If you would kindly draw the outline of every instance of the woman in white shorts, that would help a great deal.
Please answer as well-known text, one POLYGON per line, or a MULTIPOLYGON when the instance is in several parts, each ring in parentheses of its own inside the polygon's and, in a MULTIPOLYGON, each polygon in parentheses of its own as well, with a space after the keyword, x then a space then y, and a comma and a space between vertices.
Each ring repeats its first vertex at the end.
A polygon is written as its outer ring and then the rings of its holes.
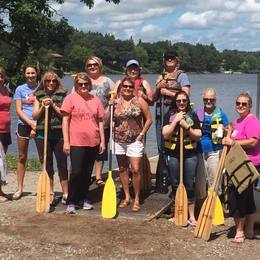
POLYGON ((128 158, 130 163, 133 180, 133 184, 135 195, 132 211, 136 212, 140 210, 140 206, 139 202, 141 178, 140 173, 140 165, 144 147, 143 142, 143 138, 152 123, 152 117, 148 105, 143 98, 134 96, 134 83, 131 78, 126 77, 121 82, 118 89, 120 93, 114 103, 114 130, 115 152, 118 162, 120 179, 123 189, 126 198, 120 203, 119 207, 124 208, 130 205, 131 200, 128 183, 129 179, 127 168, 128 168, 128 158))

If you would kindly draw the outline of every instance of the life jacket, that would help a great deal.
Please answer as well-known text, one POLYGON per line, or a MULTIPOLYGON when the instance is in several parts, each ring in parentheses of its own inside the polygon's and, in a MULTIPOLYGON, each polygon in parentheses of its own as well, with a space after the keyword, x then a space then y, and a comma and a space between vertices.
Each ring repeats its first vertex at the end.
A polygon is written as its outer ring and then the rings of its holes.
MULTIPOLYGON (((38 89, 40 90, 36 90, 35 94, 36 98, 39 102, 41 105, 42 100, 45 98, 51 98, 55 104, 59 107, 61 107, 62 104, 64 99, 67 94, 67 90, 63 89, 57 89, 53 94, 49 95, 42 89, 38 89)), ((49 128, 50 130, 55 129, 61 129, 62 125, 62 120, 55 112, 53 108, 53 107, 50 106, 49 109, 49 128)), ((44 123, 45 113, 42 113, 42 114, 38 120, 37 121, 37 127, 36 125, 37 130, 43 130, 44 128, 44 123)))
POLYGON ((144 87, 142 83, 143 83, 144 79, 145 78, 139 77, 137 79, 136 78, 134 82, 135 84, 134 95, 137 96, 139 91, 141 91, 145 93, 146 94, 145 88, 144 87))
MULTIPOLYGON (((215 108, 212 114, 211 115, 210 128, 211 126, 211 138, 213 143, 216 144, 221 144, 222 142, 221 138, 218 138, 217 135, 217 130, 218 126, 222 123, 221 110, 219 107, 215 107, 215 108)), ((202 107, 197 110, 197 115, 199 119, 201 126, 202 127, 203 127, 204 119, 205 114, 204 107, 202 107)))
MULTIPOLYGON (((178 78, 180 74, 184 72, 185 71, 179 70, 177 70, 172 73, 163 72, 160 76, 157 82, 162 81, 160 80, 165 80, 168 85, 167 90, 171 91, 172 92, 176 93, 181 90, 181 86, 179 82, 178 83, 178 78)), ((173 102, 172 97, 164 96, 164 103, 165 105, 169 105, 173 102)), ((160 104, 162 98, 160 98, 157 102, 157 104, 160 104)))
MULTIPOLYGON (((175 150, 177 144, 180 140, 179 139, 179 127, 176 129, 175 129, 170 139, 164 141, 164 147, 170 150, 175 150)), ((184 146, 186 150, 190 150, 198 148, 197 147, 197 142, 191 139, 187 131, 185 131, 184 134, 184 146)), ((194 122, 192 118, 187 114, 186 113, 185 120, 186 122, 190 127, 194 125, 194 122)), ((177 114, 175 114, 170 117, 169 123, 171 123, 176 115, 177 114)))

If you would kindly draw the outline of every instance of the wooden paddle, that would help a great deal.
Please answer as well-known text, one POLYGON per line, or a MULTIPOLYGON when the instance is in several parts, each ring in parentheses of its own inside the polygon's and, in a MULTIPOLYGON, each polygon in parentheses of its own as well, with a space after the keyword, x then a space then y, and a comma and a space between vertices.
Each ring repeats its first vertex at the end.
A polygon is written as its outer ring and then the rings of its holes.
POLYGON ((175 211, 174 209, 175 215, 174 214, 175 220, 175 224, 178 226, 187 226, 188 222, 188 202, 187 195, 185 187, 183 183, 183 129, 184 128, 180 127, 180 180, 179 185, 176 192, 175 201, 175 211))
POLYGON ((209 190, 208 196, 204 202, 200 212, 197 224, 195 230, 195 237, 202 238, 205 240, 209 240, 212 228, 213 217, 214 217, 216 201, 217 197, 217 193, 219 185, 219 182, 221 178, 222 172, 224 165, 224 163, 227 152, 228 147, 224 146, 218 165, 217 170, 212 187, 209 190))
POLYGON ((46 170, 47 150, 48 127, 48 116, 49 106, 45 106, 45 111, 44 132, 44 149, 43 168, 39 178, 37 191, 36 206, 36 211, 39 213, 49 212, 50 204, 50 182, 48 174, 46 170))
POLYGON ((116 205, 117 204, 116 197, 116 189, 112 176, 112 134, 113 126, 112 128, 113 122, 113 106, 111 106, 110 109, 110 129, 109 158, 109 168, 108 177, 104 187, 103 196, 102 194, 102 199, 101 214, 103 218, 113 218, 115 217, 117 212, 116 205))

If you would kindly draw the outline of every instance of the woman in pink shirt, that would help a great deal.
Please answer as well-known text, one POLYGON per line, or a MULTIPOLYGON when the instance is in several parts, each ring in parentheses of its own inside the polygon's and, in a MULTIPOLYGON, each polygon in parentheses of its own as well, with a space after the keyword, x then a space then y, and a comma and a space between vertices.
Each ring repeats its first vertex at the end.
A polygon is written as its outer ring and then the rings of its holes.
MULTIPOLYGON (((236 111, 239 115, 239 118, 232 123, 233 129, 231 137, 232 138, 226 137, 223 140, 223 144, 227 145, 231 145, 234 140, 239 143, 245 151, 249 158, 253 163, 259 171, 260 167, 260 123, 258 119, 251 113, 252 103, 252 99, 248 93, 241 93, 236 100, 236 111)), ((229 189, 229 207, 230 215, 234 218, 236 229, 236 234, 233 242, 239 243, 244 242, 245 238, 254 238, 254 227, 256 207, 255 205, 253 191, 253 183, 246 190, 239 194, 233 185, 229 189)))
MULTIPOLYGON (((12 100, 10 96, 10 92, 8 90, 5 85, 6 74, 5 70, 1 67, 0 68, 0 119, 1 117, 0 124, 0 141, 3 146, 4 153, 6 153, 9 145, 11 144, 10 125, 11 121, 10 116, 10 110, 11 102, 12 100)), ((6 184, 6 180, 3 172, 1 175, 0 173, 0 203, 3 202, 7 201, 8 199, 2 190, 1 186, 5 184, 6 184)), ((3 166, 3 171, 5 171, 3 166)))
POLYGON ((62 126, 64 141, 64 145, 63 149, 66 154, 70 154, 72 171, 69 181, 69 189, 67 201, 67 213, 75 213, 75 206, 83 203, 83 209, 89 210, 93 208, 92 204, 87 199, 93 167, 98 154, 103 153, 105 148, 104 131, 103 119, 104 113, 104 109, 102 104, 98 97, 90 94, 92 87, 91 80, 86 73, 82 72, 76 75, 74 82, 75 91, 66 97, 62 105, 61 109, 63 117, 62 126))

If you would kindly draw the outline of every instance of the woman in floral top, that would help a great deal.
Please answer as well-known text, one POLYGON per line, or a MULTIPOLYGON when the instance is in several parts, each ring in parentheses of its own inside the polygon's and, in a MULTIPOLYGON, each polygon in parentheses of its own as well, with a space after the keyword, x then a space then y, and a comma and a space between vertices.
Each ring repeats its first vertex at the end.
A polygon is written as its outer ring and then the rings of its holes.
POLYGON ((124 208, 129 205, 131 201, 130 196, 128 182, 129 179, 127 170, 128 166, 128 158, 131 165, 131 171, 133 175, 133 185, 135 193, 135 197, 132 209, 132 211, 136 212, 140 210, 139 200, 140 190, 140 183, 141 179, 140 172, 140 165, 144 147, 143 142, 143 138, 152 123, 152 117, 148 105, 143 98, 134 96, 134 82, 129 78, 127 77, 122 80, 118 90, 120 93, 119 97, 115 100, 114 121, 114 131, 115 151, 119 167, 120 180, 125 194, 125 199, 120 203, 119 207, 124 208), (145 123, 143 125, 143 118, 145 119, 145 123))

